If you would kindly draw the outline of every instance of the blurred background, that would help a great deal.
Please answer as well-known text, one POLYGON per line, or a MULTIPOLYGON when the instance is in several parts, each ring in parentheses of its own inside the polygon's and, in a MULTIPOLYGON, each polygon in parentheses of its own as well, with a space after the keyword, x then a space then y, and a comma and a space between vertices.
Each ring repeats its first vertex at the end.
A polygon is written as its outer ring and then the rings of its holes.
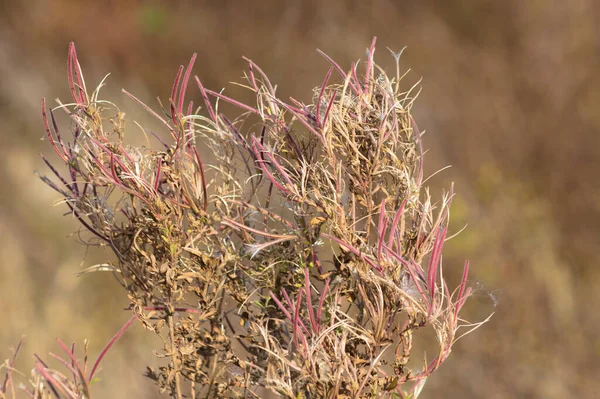
MULTIPOLYGON (((77 225, 62 206, 51 206, 60 198, 35 177, 34 170, 45 170, 38 153, 50 154, 40 115, 40 97, 69 99, 66 69, 68 42, 75 41, 88 87, 93 87, 111 71, 103 97, 116 103, 129 116, 130 137, 138 132, 131 119, 144 124, 154 123, 119 90, 123 87, 157 108, 156 96, 167 102, 176 69, 198 51, 195 73, 213 90, 241 80, 245 56, 258 63, 278 86, 280 94, 308 101, 330 66, 315 50, 324 50, 344 67, 364 56, 373 36, 378 36, 376 61, 393 72, 395 67, 386 46, 395 51, 407 46, 401 60, 402 68, 412 68, 408 80, 423 78, 423 90, 414 108, 415 119, 425 131, 426 165, 429 175, 446 165, 453 165, 432 180, 435 195, 454 180, 457 197, 453 205, 453 231, 469 227, 446 245, 444 271, 456 281, 465 258, 470 260, 481 316, 495 310, 492 321, 457 343, 449 360, 427 383, 421 398, 593 398, 600 388, 600 293, 600 188, 597 183, 600 164, 600 4, 594 0, 503 0, 255 1, 213 1, 197 2, 149 1, 1 0, 0 9, 0 169, 0 360, 8 359, 22 334, 27 336, 18 366, 27 376, 35 353, 60 352, 54 338, 80 345, 87 337, 92 359, 129 317, 122 309, 129 304, 110 274, 97 273, 76 277, 82 269, 106 260, 104 252, 78 246, 77 225)), ((162 345, 136 325, 121 339, 107 357, 96 388, 96 397, 157 397, 153 384, 144 378, 145 365, 155 362, 150 348, 162 345)), ((191 84, 189 97, 200 98, 191 84)))

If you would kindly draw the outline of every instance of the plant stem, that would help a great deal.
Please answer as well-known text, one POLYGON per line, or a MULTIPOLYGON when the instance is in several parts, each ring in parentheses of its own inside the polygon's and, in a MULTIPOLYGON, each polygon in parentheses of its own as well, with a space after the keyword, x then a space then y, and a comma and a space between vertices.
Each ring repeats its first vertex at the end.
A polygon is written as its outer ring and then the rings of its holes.
MULTIPOLYGON (((179 367, 180 369, 179 358, 176 352, 175 336, 174 327, 174 323, 173 314, 170 310, 168 317, 169 330, 170 346, 170 350, 172 355, 173 361, 173 366, 175 373, 175 385, 176 389, 177 399, 182 399, 181 385, 180 378, 179 367)), ((173 309, 172 303, 170 303, 170 308, 173 309)))

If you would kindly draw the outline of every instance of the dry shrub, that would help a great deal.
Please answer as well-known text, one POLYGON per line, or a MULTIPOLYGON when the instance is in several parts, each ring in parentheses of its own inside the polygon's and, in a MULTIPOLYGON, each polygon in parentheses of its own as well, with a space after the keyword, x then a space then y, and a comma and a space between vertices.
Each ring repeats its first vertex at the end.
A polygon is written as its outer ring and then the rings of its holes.
MULTIPOLYGON (((442 249, 447 237, 452 188, 436 203, 424 185, 422 137, 410 113, 419 85, 404 88, 397 53, 395 75, 390 76, 374 62, 375 38, 363 63, 355 62, 348 73, 322 52, 332 66, 320 86, 315 89, 311 105, 277 98, 276 88, 261 69, 250 60, 244 86, 256 96, 256 104, 246 104, 205 88, 196 76, 195 80, 204 101, 202 110, 184 99, 196 56, 177 73, 169 102, 157 113, 128 92, 124 92, 156 117, 170 137, 168 142, 142 127, 148 146, 127 145, 124 114, 112 103, 99 99, 100 84, 92 93, 87 90, 73 44, 69 52, 69 82, 74 102, 48 110, 43 100, 42 111, 48 139, 68 173, 45 161, 57 179, 41 178, 64 197, 64 203, 90 234, 90 244, 109 247, 117 260, 90 270, 112 270, 129 297, 133 313, 146 328, 163 338, 164 347, 156 354, 165 359, 164 366, 146 371, 162 391, 174 397, 261 397, 267 391, 286 398, 417 397, 427 377, 447 359, 456 340, 479 326, 462 320, 458 314, 472 291, 467 285, 468 262, 457 289, 449 289, 442 272, 442 249), (436 332, 438 351, 419 368, 411 368, 413 336, 428 328, 436 332), (57 109, 66 112, 72 121, 71 141, 60 131, 54 113, 57 109), (200 156, 198 146, 210 147, 215 158, 210 164, 200 156), (220 110, 228 103, 243 113, 233 119, 220 110)), ((87 397, 90 374, 85 371, 70 383, 38 364, 33 396, 87 397), (68 392, 57 392, 57 386, 69 386, 68 392)))

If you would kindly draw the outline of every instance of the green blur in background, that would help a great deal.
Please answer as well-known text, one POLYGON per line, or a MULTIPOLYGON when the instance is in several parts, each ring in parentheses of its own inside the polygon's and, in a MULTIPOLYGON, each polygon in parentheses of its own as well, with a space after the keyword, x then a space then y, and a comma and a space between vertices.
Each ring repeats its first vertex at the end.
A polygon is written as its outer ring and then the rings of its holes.
MULTIPOLYGON (((60 198, 33 175, 35 170, 46 171, 38 153, 52 157, 48 143, 40 140, 44 133, 40 113, 40 97, 69 99, 66 66, 68 42, 75 41, 88 87, 94 87, 110 71, 102 97, 116 103, 127 115, 131 141, 143 140, 132 120, 151 128, 155 122, 120 92, 122 87, 158 108, 155 96, 167 101, 177 68, 198 52, 195 72, 207 87, 241 94, 227 82, 241 80, 245 55, 266 70, 282 96, 308 101, 330 66, 315 50, 321 48, 345 68, 364 54, 373 36, 378 36, 376 62, 391 69, 395 67, 386 46, 395 51, 407 46, 400 65, 411 69, 408 80, 423 78, 423 90, 412 112, 423 130, 428 175, 452 164, 431 180, 433 194, 454 181, 457 194, 452 210, 452 231, 468 228, 446 245, 444 272, 456 283, 465 259, 470 259, 476 293, 471 311, 475 319, 497 312, 489 323, 457 343, 447 363, 429 379, 420 398, 593 398, 600 388, 600 296, 597 291, 600 281, 600 189, 598 182, 600 163, 600 3, 594 0, 552 1, 491 0, 255 1, 172 2, 42 0, 31 2, 5 0, 0 3, 0 318, 0 359, 8 358, 22 335, 26 335, 25 347, 16 366, 27 375, 34 363, 32 355, 59 351, 54 338, 80 345, 87 337, 93 358, 129 317, 127 299, 110 273, 77 275, 83 268, 108 261, 106 250, 79 246, 78 225, 57 202, 60 198)), ((158 397, 153 384, 143 377, 146 365, 157 364, 150 350, 163 344, 137 326, 128 331, 107 356, 95 390, 98 397, 158 397)), ((199 94, 190 86, 188 97, 201 103, 199 94)))

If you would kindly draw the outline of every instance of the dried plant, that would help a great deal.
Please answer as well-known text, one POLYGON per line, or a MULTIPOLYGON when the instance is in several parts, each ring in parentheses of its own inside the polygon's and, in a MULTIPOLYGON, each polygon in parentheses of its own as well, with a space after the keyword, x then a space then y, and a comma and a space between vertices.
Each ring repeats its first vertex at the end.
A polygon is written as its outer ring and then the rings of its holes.
MULTIPOLYGON (((84 354, 83 363, 77 359, 74 343, 69 347, 57 338, 57 342, 66 355, 66 358, 50 353, 51 357, 58 361, 66 370, 66 374, 51 367, 36 354, 36 363, 31 373, 31 377, 28 382, 30 386, 19 384, 18 388, 26 393, 28 397, 38 399, 63 398, 70 399, 89 398, 91 385, 102 361, 110 349, 136 319, 135 315, 120 329, 104 348, 89 371, 88 368, 88 342, 84 341, 84 354)), ((0 368, 7 368, 3 382, 0 386, 0 399, 8 398, 8 392, 12 398, 16 398, 16 388, 13 376, 15 363, 23 343, 23 337, 19 342, 11 359, 6 361, 0 368)))
POLYGON ((331 66, 310 104, 280 99, 265 73, 250 59, 244 87, 256 96, 256 104, 246 104, 204 87, 198 76, 194 79, 204 102, 202 109, 184 101, 196 56, 177 73, 168 104, 157 113, 128 92, 123 92, 154 116, 170 136, 168 143, 142 127, 149 145, 142 147, 127 145, 124 114, 113 104, 98 98, 103 82, 92 92, 88 92, 73 44, 68 57, 69 84, 74 101, 49 110, 43 100, 42 113, 48 139, 68 173, 46 161, 58 181, 42 176, 42 180, 62 195, 72 214, 91 235, 90 243, 108 246, 116 256, 114 264, 96 268, 114 271, 131 301, 131 309, 146 328, 163 338, 164 366, 146 371, 162 391, 176 398, 203 397, 259 398, 269 393, 286 398, 417 398, 427 377, 446 360, 455 341, 481 324, 469 324, 458 316, 472 290, 467 285, 468 262, 458 288, 450 290, 442 273, 442 249, 447 237, 452 189, 435 203, 424 185, 421 135, 410 113, 419 85, 404 89, 397 53, 395 76, 390 77, 374 62, 375 38, 364 62, 352 64, 349 73, 321 52, 331 66), (413 361, 413 335, 427 328, 434 330, 439 349, 432 359, 413 361), (54 113, 59 108, 72 119, 71 141, 60 131, 54 113), (233 105, 242 112, 235 119, 220 111, 233 105))

